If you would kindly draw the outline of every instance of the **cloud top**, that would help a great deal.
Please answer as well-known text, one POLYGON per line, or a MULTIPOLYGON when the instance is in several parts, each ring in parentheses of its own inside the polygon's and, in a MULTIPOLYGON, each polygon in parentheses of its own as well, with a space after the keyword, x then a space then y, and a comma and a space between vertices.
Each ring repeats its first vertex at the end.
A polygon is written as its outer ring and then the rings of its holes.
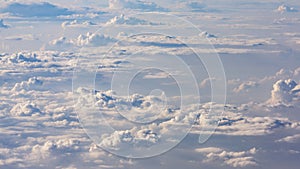
POLYGON ((290 105, 293 101, 295 99, 296 99, 299 92, 297 85, 297 84, 294 80, 290 79, 286 80, 280 80, 276 82, 273 86, 273 90, 271 92, 271 97, 269 101, 272 105, 286 105, 286 106, 290 105))

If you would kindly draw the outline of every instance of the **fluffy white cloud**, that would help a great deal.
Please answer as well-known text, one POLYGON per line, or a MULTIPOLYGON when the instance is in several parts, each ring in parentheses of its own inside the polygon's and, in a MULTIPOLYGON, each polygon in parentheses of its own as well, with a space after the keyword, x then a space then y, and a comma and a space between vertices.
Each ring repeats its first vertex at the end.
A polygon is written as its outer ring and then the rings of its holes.
POLYGON ((237 87, 232 90, 236 93, 243 92, 247 92, 252 88, 254 88, 258 86, 259 84, 257 82, 251 81, 247 81, 249 82, 245 82, 241 84, 237 87))
POLYGON ((72 51, 76 47, 88 46, 89 47, 104 46, 110 43, 116 42, 116 39, 110 37, 102 34, 94 34, 89 32, 85 35, 80 35, 75 39, 69 39, 65 37, 60 37, 51 41, 46 45, 43 48, 43 49, 55 51, 72 51))
POLYGON ((19 83, 16 83, 12 90, 13 92, 17 93, 23 90, 27 91, 30 90, 36 90, 41 88, 39 87, 43 85, 43 81, 40 80, 36 77, 31 77, 33 78, 29 78, 27 81, 23 81, 19 83))
POLYGON ((215 147, 207 147, 205 148, 199 148, 195 149, 196 152, 201 153, 209 154, 210 153, 219 153, 223 151, 223 149, 215 147))
POLYGON ((144 96, 139 94, 135 94, 128 96, 130 97, 125 97, 115 96, 113 91, 107 91, 105 92, 99 92, 96 94, 97 100, 96 104, 101 107, 103 108, 110 109, 112 108, 116 109, 121 112, 125 112, 127 118, 133 121, 139 122, 143 122, 152 121, 158 118, 166 118, 164 113, 163 112, 167 111, 168 109, 165 104, 166 104, 166 99, 164 93, 156 93, 152 95, 144 96))
MULTIPOLYGON (((300 124, 296 121, 293 121, 286 118, 272 117, 257 117, 245 116, 244 113, 248 111, 249 107, 254 109, 254 105, 244 105, 240 106, 227 106, 225 111, 221 114, 219 114, 215 117, 211 117, 218 121, 219 126, 216 129, 214 133, 216 135, 221 135, 244 136, 260 136, 268 134, 273 133, 279 128, 292 129, 298 128, 300 124)), ((200 125, 195 125, 191 132, 197 134, 205 134, 206 132, 211 130, 209 125, 202 122, 201 123, 201 119, 204 113, 201 112, 200 125)), ((258 110, 262 112, 262 107, 259 107, 258 110)))
POLYGON ((27 157, 28 160, 32 161, 37 162, 49 159, 48 163, 54 160, 55 160, 55 156, 59 156, 62 155, 66 157, 72 155, 70 154, 74 154, 82 149, 83 148, 79 146, 80 144, 80 140, 75 138, 62 138, 56 137, 58 138, 47 138, 49 139, 45 141, 43 140, 37 142, 42 142, 32 146, 30 151, 27 157))
POLYGON ((79 35, 76 41, 72 43, 78 44, 76 45, 80 46, 103 46, 113 42, 116 42, 116 40, 112 38, 102 34, 94 34, 89 32, 85 35, 79 35))
POLYGON ((74 21, 66 21, 61 24, 62 28, 64 28, 64 29, 68 27, 81 27, 92 26, 97 25, 97 24, 90 21, 87 21, 81 22, 77 20, 72 20, 74 21))
POLYGON ((197 152, 202 154, 206 157, 203 161, 203 162, 208 163, 212 163, 218 161, 224 162, 223 163, 233 167, 239 167, 239 168, 243 167, 256 166, 258 165, 256 161, 253 156, 254 155, 257 153, 257 149, 255 148, 249 149, 251 150, 237 152, 231 151, 227 151, 220 148, 214 147, 210 147, 206 148, 199 148, 195 150, 197 152))
POLYGON ((212 87, 210 86, 212 81, 217 81, 217 79, 215 78, 208 78, 204 79, 200 84, 200 86, 201 88, 212 87))
POLYGON ((120 131, 116 131, 109 136, 105 136, 100 145, 106 148, 113 149, 119 149, 119 148, 124 146, 133 145, 139 147, 147 147, 152 145, 158 142, 160 136, 156 133, 153 132, 153 131, 145 129, 138 130, 137 128, 133 128, 132 130, 120 131))
POLYGON ((7 54, 0 58, 0 61, 6 63, 18 63, 35 62, 41 62, 40 58, 39 60, 36 53, 31 53, 21 52, 19 53, 18 53, 10 55, 7 54))
POLYGON ((128 17, 123 14, 119 15, 121 16, 116 16, 110 20, 106 23, 108 25, 113 24, 117 24, 124 25, 122 24, 129 25, 156 25, 153 23, 149 22, 145 20, 140 19, 133 17, 128 17))
POLYGON ((297 83, 293 80, 290 79, 286 80, 280 80, 276 82, 273 86, 273 90, 271 92, 271 99, 267 102, 271 104, 274 106, 282 105, 287 106, 292 105, 294 99, 297 99, 297 94, 299 93, 298 88, 299 87, 295 88, 297 85, 297 83))
POLYGON ((60 51, 64 50, 65 51, 72 48, 74 45, 74 43, 73 43, 65 37, 60 37, 51 41, 46 45, 43 48, 47 50, 60 51))
POLYGON ((37 115, 38 116, 43 114, 43 112, 37 107, 38 106, 32 103, 28 102, 26 103, 19 103, 14 106, 11 110, 10 113, 14 116, 33 116, 37 115))

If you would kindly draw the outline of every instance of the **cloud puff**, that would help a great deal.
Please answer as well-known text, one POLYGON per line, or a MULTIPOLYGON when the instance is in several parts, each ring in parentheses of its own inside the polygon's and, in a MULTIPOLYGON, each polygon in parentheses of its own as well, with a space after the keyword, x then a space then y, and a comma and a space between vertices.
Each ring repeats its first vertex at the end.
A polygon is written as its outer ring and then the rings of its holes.
POLYGON ((295 143, 300 143, 300 134, 295 134, 297 135, 289 136, 285 137, 276 141, 276 142, 280 142, 295 143))
POLYGON ((287 6, 288 5, 283 4, 281 5, 277 8, 277 11, 282 13, 287 12, 296 12, 299 11, 295 9, 295 8, 287 6))
POLYGON ((65 8, 62 8, 54 5, 47 2, 42 2, 44 3, 33 3, 29 4, 13 3, 10 4, 1 9, 0 8, 0 12, 5 13, 10 13, 11 15, 23 17, 55 17, 63 15, 70 15, 74 13, 65 8))
POLYGON ((286 106, 290 106, 293 102, 293 100, 297 98, 297 96, 299 93, 298 86, 296 89, 297 84, 294 80, 288 79, 290 80, 280 80, 276 82, 273 86, 273 90, 271 92, 271 99, 267 102, 271 104, 274 106, 282 105, 286 106))
POLYGON ((156 116, 162 116, 161 112, 168 110, 165 104, 166 99, 164 93, 158 93, 154 95, 142 96, 144 95, 136 94, 130 95, 129 97, 113 96, 111 95, 115 92, 109 91, 105 91, 107 92, 98 92, 96 96, 97 98, 97 105, 103 108, 105 108, 105 107, 109 109, 114 108, 120 111, 127 112, 126 115, 127 118, 133 121, 145 122, 146 119, 150 119, 154 120, 159 117, 156 116))
MULTIPOLYGON (((221 115, 213 118, 219 119, 219 127, 215 130, 214 134, 219 135, 246 136, 258 136, 267 134, 275 132, 275 129, 282 128, 290 129, 293 128, 297 128, 300 124, 285 118, 267 117, 253 117, 245 116, 243 113, 249 109, 249 106, 242 105, 241 107, 235 106, 226 107, 227 110, 221 115)), ((200 120, 200 125, 194 126, 194 129, 190 132, 197 134, 202 134, 200 128, 204 133, 210 130, 209 125, 203 124, 200 120)), ((204 113, 201 113, 201 119, 204 113)))
POLYGON ((144 76, 143 79, 164 79, 172 77, 171 76, 171 75, 165 72, 150 72, 144 76))
POLYGON ((237 87, 232 90, 236 93, 243 92, 247 92, 252 88, 254 88, 258 86, 259 84, 257 82, 251 81, 247 81, 249 82, 245 82, 241 84, 237 87))
POLYGON ((39 115, 43 114, 41 110, 34 104, 29 102, 25 103, 19 103, 14 106, 11 110, 10 113, 14 116, 32 116, 39 115))
POLYGON ((206 148, 201 148, 194 150, 197 152, 203 154, 206 158, 202 161, 206 163, 211 163, 216 161, 220 161, 223 162, 223 163, 233 167, 242 167, 257 166, 257 162, 255 160, 253 156, 254 155, 257 153, 257 149, 255 148, 253 148, 247 151, 233 152, 235 151, 229 152, 231 151, 226 151, 220 148, 214 147, 210 147, 206 148))
POLYGON ((9 26, 5 24, 4 23, 3 19, 0 19, 0 28, 9 28, 9 26))
POLYGON ((138 0, 109 0, 109 8, 112 9, 121 9, 125 8, 130 9, 135 9, 145 11, 167 11, 167 10, 159 6, 153 2, 149 2, 138 0))
POLYGON ((213 82, 214 80, 214 82, 218 80, 215 78, 207 78, 205 79, 200 83, 200 87, 202 88, 211 87, 211 82, 213 82))
POLYGON ((16 93, 21 91, 24 90, 26 91, 31 90, 35 90, 39 88, 43 85, 43 81, 37 79, 39 78, 36 77, 32 77, 31 79, 30 77, 27 81, 23 81, 20 83, 16 83, 12 90, 12 91, 16 93))
POLYGON ((79 35, 75 42, 72 43, 79 45, 77 46, 104 46, 110 43, 115 42, 116 42, 116 40, 112 38, 102 34, 94 34, 89 32, 85 35, 79 35))
POLYGON ((145 20, 140 19, 133 17, 128 17, 123 14, 119 15, 121 16, 116 16, 110 20, 105 24, 109 25, 111 24, 128 25, 155 25, 154 23, 148 22, 145 20))
POLYGON ((57 51, 71 49, 74 47, 78 47, 86 46, 93 47, 100 46, 104 46, 110 43, 116 42, 117 40, 108 36, 101 34, 94 34, 89 32, 85 35, 80 35, 75 39, 69 39, 65 37, 60 37, 51 41, 46 45, 43 48, 47 50, 59 50, 57 51))
POLYGON ((76 139, 67 138, 65 139, 49 140, 45 142, 45 143, 41 145, 37 145, 33 146, 29 157, 34 158, 34 160, 44 159, 48 159, 49 158, 51 154, 56 154, 58 153, 66 155, 69 153, 73 153, 79 150, 80 150, 80 145, 79 147, 80 141, 76 139))
POLYGON ((62 28, 73 27, 81 27, 92 26, 97 25, 97 24, 90 21, 87 21, 81 22, 77 20, 72 20, 74 21, 66 21, 61 24, 62 28))
POLYGON ((68 49, 73 47, 74 46, 74 42, 73 44, 72 41, 69 40, 65 37, 60 37, 51 41, 43 47, 46 50, 52 50, 59 51, 63 50, 66 51, 68 49))
POLYGON ((18 63, 35 62, 41 62, 41 60, 37 58, 37 54, 33 53, 29 53, 22 52, 18 53, 10 55, 6 55, 0 58, 0 62, 1 61, 5 63, 18 63))
POLYGON ((137 128, 133 128, 132 130, 120 131, 116 131, 109 136, 105 136, 101 143, 99 144, 102 146, 111 149, 118 149, 121 147, 131 145, 137 146, 141 147, 150 146, 158 142, 159 140, 159 135, 150 130, 146 129, 137 130, 137 128))

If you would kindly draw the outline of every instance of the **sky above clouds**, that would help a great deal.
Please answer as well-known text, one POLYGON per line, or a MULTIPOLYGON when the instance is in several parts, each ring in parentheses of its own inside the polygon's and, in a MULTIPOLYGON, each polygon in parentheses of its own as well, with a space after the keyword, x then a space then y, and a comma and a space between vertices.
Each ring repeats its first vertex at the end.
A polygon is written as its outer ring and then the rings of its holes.
POLYGON ((97 1, 93 0, 38 0, 3 0, 0 5, 0 168, 57 168, 74 169, 87 168, 150 169, 185 168, 189 169, 208 168, 252 168, 297 169, 299 165, 300 151, 300 61, 300 51, 298 47, 300 43, 300 4, 298 0, 281 1, 273 0, 256 1, 244 0, 240 1, 206 0, 199 1, 167 0, 160 1, 118 0, 97 1))

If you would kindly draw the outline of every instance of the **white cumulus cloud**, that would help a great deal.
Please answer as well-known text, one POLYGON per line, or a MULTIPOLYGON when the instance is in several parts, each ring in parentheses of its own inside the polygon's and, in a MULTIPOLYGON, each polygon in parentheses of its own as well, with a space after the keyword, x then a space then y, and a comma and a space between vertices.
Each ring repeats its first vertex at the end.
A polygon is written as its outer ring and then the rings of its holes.
POLYGON ((105 24, 109 25, 113 24, 126 25, 155 25, 155 24, 142 19, 137 18, 133 17, 128 17, 123 14, 119 15, 121 16, 116 16, 110 20, 105 24))
POLYGON ((43 114, 41 110, 37 107, 38 106, 32 103, 28 102, 26 103, 19 103, 14 106, 11 110, 10 113, 15 116, 30 116, 39 115, 43 114))
POLYGON ((271 97, 269 101, 267 102, 273 105, 283 105, 288 106, 292 104, 293 100, 297 98, 297 94, 300 92, 298 90, 294 90, 297 85, 297 84, 294 80, 290 79, 286 80, 280 80, 276 82, 273 86, 273 90, 271 92, 271 97))
POLYGON ((208 163, 212 163, 218 161, 222 162, 224 164, 237 168, 237 167, 241 168, 242 167, 257 166, 257 163, 253 156, 254 155, 257 153, 257 149, 255 148, 245 151, 236 151, 238 152, 232 151, 227 151, 220 148, 214 147, 210 147, 206 148, 199 148, 195 150, 195 151, 204 155, 205 156, 205 160, 204 158, 203 162, 208 163))

